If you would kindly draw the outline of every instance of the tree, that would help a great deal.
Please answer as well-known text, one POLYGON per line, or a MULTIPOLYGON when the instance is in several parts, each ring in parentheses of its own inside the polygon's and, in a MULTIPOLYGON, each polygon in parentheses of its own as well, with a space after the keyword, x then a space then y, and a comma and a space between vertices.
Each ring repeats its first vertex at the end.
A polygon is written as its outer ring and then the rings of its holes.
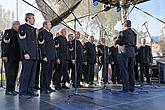
POLYGON ((14 19, 14 11, 9 10, 5 10, 0 4, 0 35, 1 37, 1 32, 7 28, 10 28, 11 24, 11 23, 14 19))
MULTIPOLYGON (((98 16, 100 19, 104 27, 109 28, 109 30, 113 30, 115 25, 118 23, 116 22, 121 20, 121 13, 116 12, 116 9, 114 8, 106 12, 99 13, 98 16)), ((103 4, 100 3, 98 6, 93 6, 92 0, 82 0, 82 2, 80 4, 74 12, 76 16, 80 17, 86 15, 95 13, 99 11, 103 10, 103 4)), ((99 25, 97 19, 93 19, 91 24, 99 25)), ((92 20, 91 19, 87 17, 81 20, 84 21, 88 22, 88 20, 92 20)), ((74 18, 70 15, 66 20, 69 20, 74 18)), ((93 16, 92 14, 91 18, 93 16)))

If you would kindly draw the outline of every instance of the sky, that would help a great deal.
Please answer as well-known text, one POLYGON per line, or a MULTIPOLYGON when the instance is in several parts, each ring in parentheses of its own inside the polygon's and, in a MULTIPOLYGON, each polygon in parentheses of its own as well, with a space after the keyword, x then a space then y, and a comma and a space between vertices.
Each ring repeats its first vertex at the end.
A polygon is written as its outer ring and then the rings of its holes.
MULTIPOLYGON (((162 24, 163 23, 161 23, 153 18, 134 8, 134 9, 131 13, 129 17, 130 20, 132 21, 133 27, 134 28, 139 31, 141 31, 141 30, 145 32, 145 28, 141 25, 145 22, 148 21, 148 27, 150 32, 152 36, 160 36, 160 32, 162 24)), ((136 6, 143 10, 147 12, 148 12, 154 16, 159 18, 165 21, 165 10, 164 8, 165 0, 149 0, 151 1, 141 4, 140 4, 136 6)), ((37 10, 24 3, 22 0, 18 0, 19 4, 18 11, 19 9, 18 17, 21 23, 24 23, 24 14, 28 12, 30 12, 34 13, 36 18, 36 22, 35 27, 39 27, 38 28, 42 26, 43 18, 41 13, 37 10)), ((0 6, 1 4, 3 8, 15 11, 16 13, 16 0, 0 0, 0 6)), ((120 31, 121 29, 121 24, 119 21, 115 27, 115 29, 116 29, 120 31)), ((26 0, 30 3, 36 6, 35 0, 26 0)), ((15 18, 16 20, 16 16, 15 14, 15 18)))
MULTIPOLYGON (((130 21, 131 20, 134 28, 139 31, 143 30, 145 33, 146 29, 141 25, 147 21, 148 23, 149 32, 150 32, 152 36, 160 36, 160 32, 162 24, 161 22, 147 15, 140 11, 135 8, 134 8, 129 17, 130 21)), ((137 7, 141 9, 162 20, 165 21, 165 10, 164 8, 165 0, 150 0, 150 1, 137 5, 137 7)), ((117 29, 121 28, 121 23, 119 23, 114 27, 117 29)))

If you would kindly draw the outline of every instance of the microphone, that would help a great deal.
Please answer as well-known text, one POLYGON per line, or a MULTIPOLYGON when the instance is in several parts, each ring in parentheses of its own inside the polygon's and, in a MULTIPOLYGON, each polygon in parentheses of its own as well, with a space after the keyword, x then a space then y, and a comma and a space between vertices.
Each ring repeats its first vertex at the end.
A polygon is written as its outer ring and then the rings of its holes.
POLYGON ((147 21, 144 23, 143 23, 142 27, 143 26, 147 23, 149 22, 147 21))

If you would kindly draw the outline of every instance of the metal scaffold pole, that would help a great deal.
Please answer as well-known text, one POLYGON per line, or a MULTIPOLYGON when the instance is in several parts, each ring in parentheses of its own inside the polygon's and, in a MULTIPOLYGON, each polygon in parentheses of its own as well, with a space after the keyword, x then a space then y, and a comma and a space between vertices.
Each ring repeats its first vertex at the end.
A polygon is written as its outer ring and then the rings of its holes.
POLYGON ((16 0, 16 20, 18 20, 18 0, 16 0))

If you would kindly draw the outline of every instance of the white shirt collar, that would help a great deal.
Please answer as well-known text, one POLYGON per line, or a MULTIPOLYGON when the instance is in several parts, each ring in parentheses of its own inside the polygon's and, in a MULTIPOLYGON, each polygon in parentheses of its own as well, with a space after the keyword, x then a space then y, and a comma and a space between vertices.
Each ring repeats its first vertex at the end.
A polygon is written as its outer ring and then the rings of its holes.
POLYGON ((44 29, 49 32, 51 32, 49 30, 44 27, 44 29))

